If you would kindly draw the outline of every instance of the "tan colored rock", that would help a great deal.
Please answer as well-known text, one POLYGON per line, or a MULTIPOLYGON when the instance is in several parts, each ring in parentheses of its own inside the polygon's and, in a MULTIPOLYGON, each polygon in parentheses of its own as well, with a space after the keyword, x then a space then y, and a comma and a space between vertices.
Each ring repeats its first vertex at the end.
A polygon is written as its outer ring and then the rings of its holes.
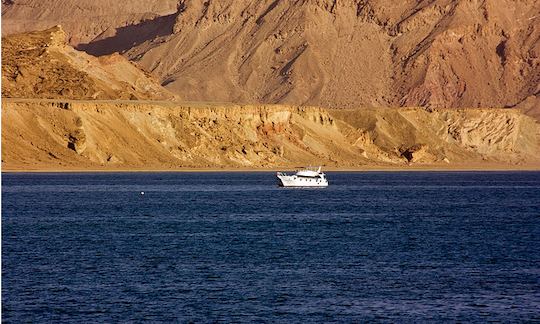
POLYGON ((146 42, 132 48, 126 55, 157 75, 168 88, 189 100, 237 102, 302 104, 339 108, 403 106, 423 106, 435 108, 478 107, 513 107, 540 90, 540 49, 538 39, 540 35, 540 4, 534 0, 458 1, 440 0, 431 2, 378 0, 356 1, 351 0, 339 1, 219 1, 183 0, 171 35, 163 36, 156 42, 146 42))
POLYGON ((335 110, 277 105, 182 104, 166 102, 23 100, 3 99, 2 104, 2 170, 101 169, 253 168, 294 167, 300 165, 322 165, 326 167, 349 168, 429 165, 441 167, 456 165, 485 165, 490 163, 505 166, 540 167, 540 126, 531 118, 514 109, 485 109, 437 110, 430 112, 420 108, 335 110))
POLYGON ((45 1, 33 0, 2 1, 2 36, 6 35, 47 29, 59 24, 67 30, 69 44, 76 45, 89 42, 109 32, 129 26, 133 26, 160 16, 164 16, 175 13, 178 2, 177 0, 131 0, 127 2, 114 2, 103 0, 95 0, 91 1, 79 0, 45 1))
POLYGON ((2 39, 2 97, 23 98, 53 98, 76 99, 150 99, 171 100, 178 97, 165 89, 152 77, 144 72, 121 56, 117 54, 96 58, 83 52, 76 51, 70 46, 66 44, 66 35, 61 26, 57 26, 44 31, 7 36, 2 39))
MULTIPOLYGON (((452 0, 419 1, 365 0, 339 0, 280 1, 268 0, 222 0, 218 1, 190 0, 110 2, 73 0, 59 1, 18 0, 2 5, 3 33, 47 27, 60 23, 66 28, 70 43, 94 54, 109 54, 116 51, 139 63, 169 89, 190 101, 305 104, 337 108, 405 106, 422 106, 434 108, 531 106, 531 97, 539 96, 540 86, 540 2, 533 0, 456 1, 452 0)), ((536 105, 528 110, 536 116, 540 108, 536 105)), ((75 89, 66 89, 67 94, 75 89)))

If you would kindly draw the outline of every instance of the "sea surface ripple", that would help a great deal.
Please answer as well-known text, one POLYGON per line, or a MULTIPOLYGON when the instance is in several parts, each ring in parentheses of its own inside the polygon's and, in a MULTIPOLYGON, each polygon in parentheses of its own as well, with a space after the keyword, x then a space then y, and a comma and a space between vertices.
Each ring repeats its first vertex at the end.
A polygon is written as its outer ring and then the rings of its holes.
POLYGON ((2 175, 2 321, 7 322, 129 322, 152 321, 175 322, 358 322, 366 321, 407 322, 430 321, 504 322, 540 321, 540 172, 386 172, 328 173, 330 187, 323 189, 278 189, 273 173, 253 173, 22 173, 2 175))

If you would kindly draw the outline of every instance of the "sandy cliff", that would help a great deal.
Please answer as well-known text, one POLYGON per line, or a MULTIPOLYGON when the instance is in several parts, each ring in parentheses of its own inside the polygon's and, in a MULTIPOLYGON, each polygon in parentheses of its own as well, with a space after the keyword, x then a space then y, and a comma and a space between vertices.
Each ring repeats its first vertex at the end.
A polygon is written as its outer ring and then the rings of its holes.
POLYGON ((538 166, 540 159, 540 127, 534 120, 515 110, 501 109, 424 110, 419 108, 332 110, 310 107, 294 107, 282 105, 262 105, 176 104, 168 102, 12 100, 4 99, 2 107, 2 165, 4 170, 130 169, 227 168, 262 168, 291 167, 310 164, 322 164, 328 167, 359 168, 366 166, 406 166, 431 165, 446 167, 476 163, 525 166, 538 166))

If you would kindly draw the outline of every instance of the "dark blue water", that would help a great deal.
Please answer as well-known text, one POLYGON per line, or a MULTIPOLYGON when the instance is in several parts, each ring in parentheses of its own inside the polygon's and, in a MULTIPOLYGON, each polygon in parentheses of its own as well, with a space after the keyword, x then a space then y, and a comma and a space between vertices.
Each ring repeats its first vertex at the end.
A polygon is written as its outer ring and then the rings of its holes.
POLYGON ((322 322, 353 322, 373 320, 406 322, 431 321, 509 321, 540 320, 540 173, 520 172, 488 173, 329 173, 331 184, 327 189, 285 189, 277 187, 272 173, 2 174, 2 317, 5 322, 110 322, 122 321, 211 322, 217 321, 322 322))

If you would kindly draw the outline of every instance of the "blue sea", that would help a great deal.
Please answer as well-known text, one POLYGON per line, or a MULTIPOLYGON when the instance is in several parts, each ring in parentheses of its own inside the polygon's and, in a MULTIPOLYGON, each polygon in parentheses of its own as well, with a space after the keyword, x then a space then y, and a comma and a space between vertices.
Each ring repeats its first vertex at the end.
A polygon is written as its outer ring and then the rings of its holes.
POLYGON ((540 172, 384 172, 328 173, 330 187, 322 189, 290 189, 278 188, 274 173, 122 173, 2 174, 2 321, 6 323, 135 322, 276 322, 299 323, 324 322, 433 322, 540 321, 540 172))

